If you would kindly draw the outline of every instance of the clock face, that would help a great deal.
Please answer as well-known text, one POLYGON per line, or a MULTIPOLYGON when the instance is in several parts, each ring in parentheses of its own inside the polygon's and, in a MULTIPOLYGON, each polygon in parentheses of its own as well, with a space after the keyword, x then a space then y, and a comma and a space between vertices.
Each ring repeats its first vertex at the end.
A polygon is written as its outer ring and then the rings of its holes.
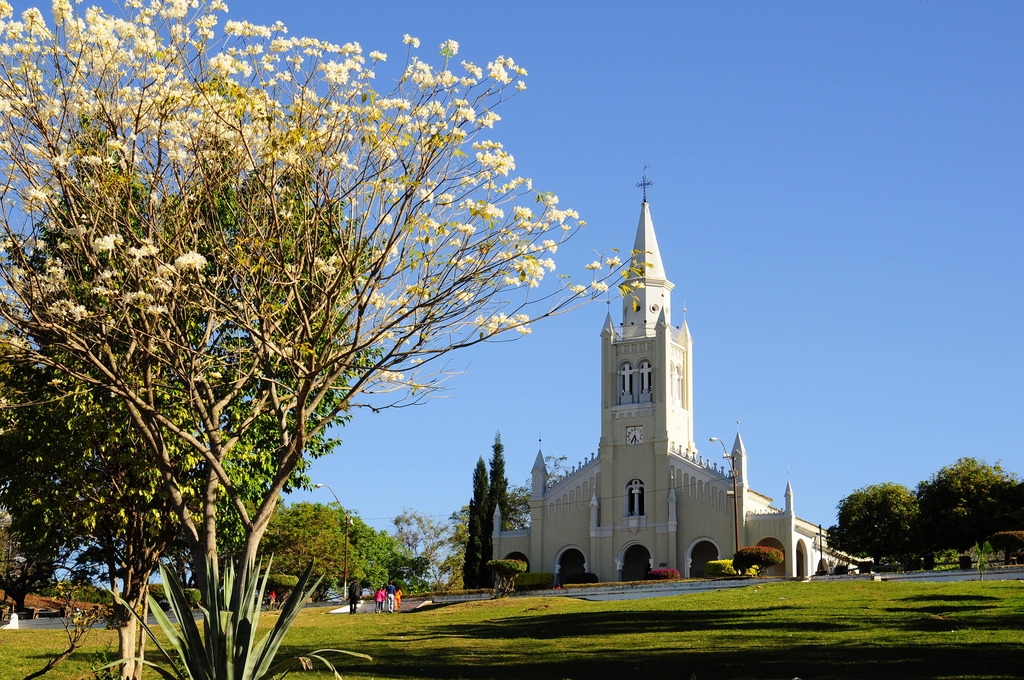
POLYGON ((627 444, 638 444, 643 442, 643 426, 632 426, 626 428, 626 440, 627 444))

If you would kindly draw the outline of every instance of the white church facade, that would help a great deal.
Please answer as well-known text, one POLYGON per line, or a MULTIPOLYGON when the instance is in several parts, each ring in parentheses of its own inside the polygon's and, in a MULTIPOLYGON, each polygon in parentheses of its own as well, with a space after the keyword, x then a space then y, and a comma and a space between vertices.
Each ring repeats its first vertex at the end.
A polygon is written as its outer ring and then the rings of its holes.
MULTIPOLYGON (((528 562, 529 571, 552 572, 560 585, 572 574, 592 572, 602 581, 642 580, 651 569, 677 569, 683 577, 702 577, 708 560, 730 559, 738 547, 761 545, 782 549, 786 560, 770 570, 770 575, 799 577, 830 570, 843 556, 833 554, 820 527, 795 515, 792 488, 788 483, 781 508, 749 486, 746 449, 738 433, 730 452, 719 451, 709 456, 699 455, 694 439, 693 404, 693 341, 685 321, 673 327, 670 314, 673 283, 667 278, 646 196, 641 211, 634 247, 633 294, 623 296, 622 323, 616 327, 609 313, 601 335, 601 437, 597 454, 581 462, 560 478, 549 482, 543 454, 539 452, 533 468, 530 504, 531 527, 520 531, 494 531, 493 544, 494 558, 518 558, 528 562)), ((495 516, 495 528, 501 527, 500 516, 495 516)))

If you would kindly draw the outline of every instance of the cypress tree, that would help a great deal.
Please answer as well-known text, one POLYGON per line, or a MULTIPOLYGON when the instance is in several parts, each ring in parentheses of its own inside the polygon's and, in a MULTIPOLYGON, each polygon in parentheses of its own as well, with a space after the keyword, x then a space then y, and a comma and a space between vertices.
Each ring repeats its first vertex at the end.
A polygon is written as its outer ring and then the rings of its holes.
POLYGON ((466 588, 476 588, 481 587, 481 574, 485 572, 484 545, 484 538, 490 546, 490 537, 486 532, 485 520, 488 500, 488 483, 487 470, 484 459, 480 456, 473 475, 473 496, 469 505, 466 548, 463 570, 463 580, 466 588))
MULTIPOLYGON (((484 563, 494 558, 493 549, 494 513, 496 509, 500 509, 503 525, 509 515, 508 483, 505 473, 504 449, 500 436, 500 432, 497 432, 492 447, 492 454, 489 470, 489 484, 487 500, 487 512, 485 520, 484 554, 484 563)), ((504 526, 498 528, 503 530, 504 526)))

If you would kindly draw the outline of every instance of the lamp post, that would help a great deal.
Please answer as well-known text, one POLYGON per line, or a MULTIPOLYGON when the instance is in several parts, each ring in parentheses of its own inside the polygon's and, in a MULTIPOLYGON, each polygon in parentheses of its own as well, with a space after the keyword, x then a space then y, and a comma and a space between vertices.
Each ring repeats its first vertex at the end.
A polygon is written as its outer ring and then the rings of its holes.
POLYGON ((720 438, 714 437, 710 437, 708 441, 720 443, 723 448, 723 457, 729 459, 731 467, 733 490, 734 512, 735 550, 737 553, 740 548, 738 506, 738 501, 736 477, 736 465, 735 456, 729 453, 724 443, 720 438))
POLYGON ((319 483, 314 485, 315 489, 326 488, 331 492, 339 506, 342 510, 345 518, 344 535, 344 587, 348 588, 349 564, 348 560, 349 544, 348 540, 350 521, 347 511, 341 503, 332 487, 326 484, 319 483))

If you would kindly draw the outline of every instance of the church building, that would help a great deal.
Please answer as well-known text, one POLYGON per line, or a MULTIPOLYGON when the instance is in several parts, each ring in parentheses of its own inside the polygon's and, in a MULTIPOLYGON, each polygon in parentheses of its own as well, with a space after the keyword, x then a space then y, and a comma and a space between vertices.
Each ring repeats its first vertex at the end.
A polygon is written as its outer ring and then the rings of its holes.
POLYGON ((494 558, 523 559, 531 571, 553 572, 558 585, 574 574, 592 572, 602 581, 642 580, 651 569, 677 569, 684 578, 702 577, 708 560, 730 559, 738 547, 758 545, 782 549, 786 560, 769 571, 768 575, 800 577, 828 570, 843 556, 832 553, 820 526, 796 516, 793 490, 788 483, 781 504, 751 488, 747 472, 748 454, 738 433, 730 451, 720 440, 711 439, 717 452, 701 456, 694 440, 693 383, 693 340, 685 320, 673 327, 671 315, 672 282, 668 278, 645 195, 633 248, 633 264, 625 282, 634 292, 623 296, 621 323, 616 326, 609 312, 601 334, 601 429, 598 453, 574 466, 562 477, 551 481, 541 452, 533 466, 530 505, 531 527, 518 531, 501 531, 500 513, 495 516, 493 540, 494 558))

